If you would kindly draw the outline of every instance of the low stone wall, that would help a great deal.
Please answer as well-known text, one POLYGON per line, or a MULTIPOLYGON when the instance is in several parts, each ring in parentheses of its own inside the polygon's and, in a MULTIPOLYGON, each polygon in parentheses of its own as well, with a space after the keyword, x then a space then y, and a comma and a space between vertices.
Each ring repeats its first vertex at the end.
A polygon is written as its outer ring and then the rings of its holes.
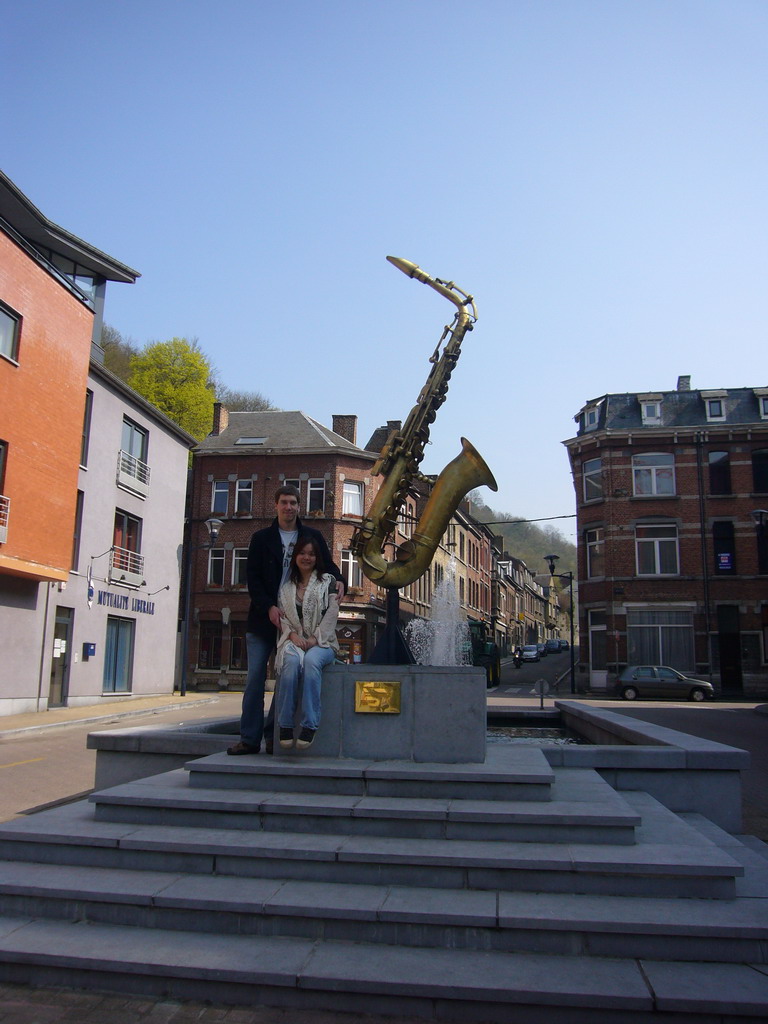
POLYGON ((588 739, 591 745, 568 745, 544 748, 544 752, 551 766, 585 767, 594 768, 617 790, 637 790, 648 792, 670 809, 678 813, 693 812, 702 814, 730 833, 740 832, 742 827, 741 792, 741 770, 750 766, 749 752, 664 727, 631 719, 623 715, 578 701, 555 701, 563 725, 588 739))

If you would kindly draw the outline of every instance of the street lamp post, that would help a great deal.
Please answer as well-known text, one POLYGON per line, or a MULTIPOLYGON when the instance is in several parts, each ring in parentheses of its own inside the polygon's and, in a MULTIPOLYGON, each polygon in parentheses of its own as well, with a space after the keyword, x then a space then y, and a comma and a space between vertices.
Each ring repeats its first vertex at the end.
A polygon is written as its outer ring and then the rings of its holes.
POLYGON ((576 693, 575 672, 574 628, 573 571, 559 574, 555 572, 555 564, 560 556, 553 554, 543 556, 549 567, 550 576, 569 581, 570 603, 570 688, 571 695, 576 693))
POLYGON ((224 523, 218 518, 209 518, 204 524, 208 533, 208 539, 206 543, 199 545, 192 545, 191 521, 186 553, 184 576, 184 619, 182 636, 181 667, 179 691, 181 696, 186 696, 187 690, 187 673, 189 630, 192 590, 192 551, 204 549, 209 550, 213 548, 224 523))

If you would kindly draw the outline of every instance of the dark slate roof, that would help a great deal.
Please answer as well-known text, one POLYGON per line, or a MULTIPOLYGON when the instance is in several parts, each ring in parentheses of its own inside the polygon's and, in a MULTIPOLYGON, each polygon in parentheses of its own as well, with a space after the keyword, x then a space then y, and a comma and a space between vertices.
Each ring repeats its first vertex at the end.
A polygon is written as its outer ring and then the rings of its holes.
POLYGON ((373 455, 300 411, 269 410, 260 412, 229 412, 228 426, 218 434, 211 434, 198 444, 197 451, 204 452, 250 453, 256 451, 269 451, 313 453, 335 450, 363 456, 372 460, 373 455), (237 443, 240 438, 264 439, 261 443, 237 443))
POLYGON ((648 392, 604 395, 587 402, 575 417, 578 426, 577 435, 586 435, 597 430, 634 430, 660 428, 681 428, 701 426, 758 424, 767 422, 761 418, 757 395, 754 388, 680 390, 652 393, 648 392), (718 396, 724 404, 725 420, 712 421, 706 418, 706 397, 718 396), (653 424, 643 423, 641 403, 645 401, 656 401, 660 405, 661 417, 659 422, 653 424), (599 411, 596 425, 590 429, 585 429, 585 415, 587 411, 595 408, 599 411))

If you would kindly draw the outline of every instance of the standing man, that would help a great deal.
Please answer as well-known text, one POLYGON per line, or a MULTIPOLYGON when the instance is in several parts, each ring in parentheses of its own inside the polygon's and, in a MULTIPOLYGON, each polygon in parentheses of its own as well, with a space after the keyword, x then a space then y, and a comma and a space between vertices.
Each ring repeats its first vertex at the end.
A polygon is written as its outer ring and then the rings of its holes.
POLYGON ((273 710, 264 726, 264 696, 268 661, 275 648, 280 629, 280 614, 277 604, 279 590, 287 575, 293 548, 300 533, 311 536, 317 541, 330 572, 340 581, 339 600, 344 597, 345 585, 339 569, 333 561, 325 539, 317 530, 304 525, 298 517, 300 496, 298 489, 290 485, 283 485, 275 493, 276 517, 270 526, 254 533, 251 539, 247 562, 247 581, 251 602, 247 623, 246 639, 248 668, 240 722, 241 741, 226 750, 230 756, 259 753, 262 736, 266 733, 266 751, 272 753, 273 710))

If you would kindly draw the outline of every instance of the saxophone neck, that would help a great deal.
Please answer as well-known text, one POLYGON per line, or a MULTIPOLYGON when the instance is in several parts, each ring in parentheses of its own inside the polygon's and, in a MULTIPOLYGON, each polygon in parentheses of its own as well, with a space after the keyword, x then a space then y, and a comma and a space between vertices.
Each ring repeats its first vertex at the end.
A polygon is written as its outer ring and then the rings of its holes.
POLYGON ((445 282, 440 279, 431 277, 416 264, 402 258, 387 256, 388 261, 408 276, 428 285, 457 306, 460 312, 465 314, 474 322, 477 318, 477 313, 473 297, 459 288, 452 282, 445 282))

